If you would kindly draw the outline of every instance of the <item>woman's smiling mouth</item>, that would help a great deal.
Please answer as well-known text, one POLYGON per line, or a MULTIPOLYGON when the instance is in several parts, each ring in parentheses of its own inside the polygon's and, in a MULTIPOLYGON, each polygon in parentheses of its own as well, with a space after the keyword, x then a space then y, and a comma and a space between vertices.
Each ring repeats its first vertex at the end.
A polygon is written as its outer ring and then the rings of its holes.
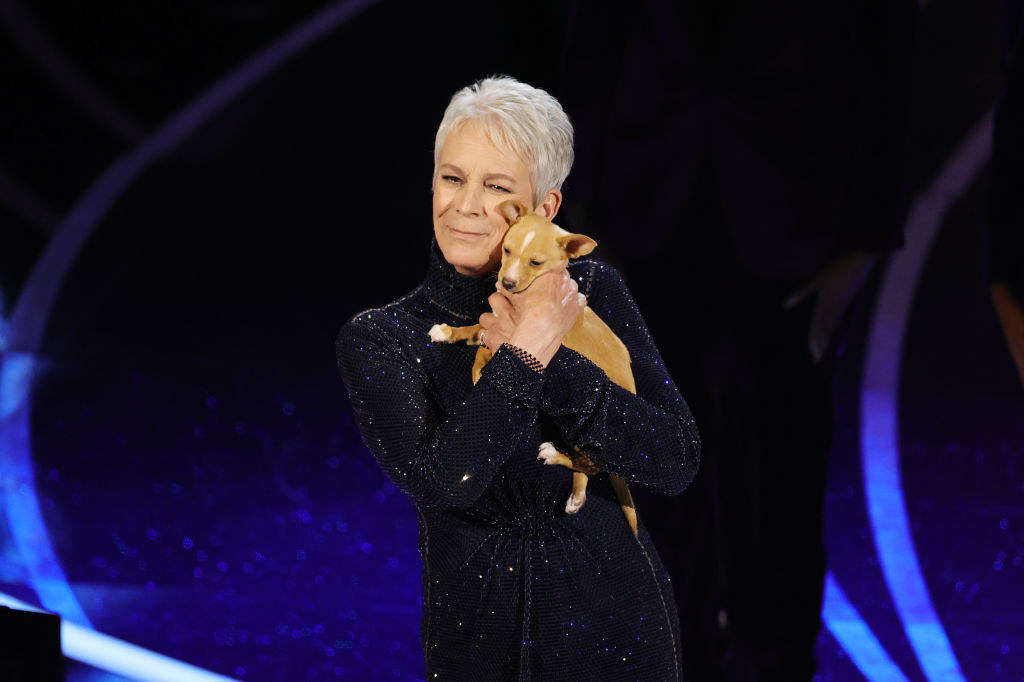
POLYGON ((455 234, 461 237, 469 238, 480 237, 485 237, 489 235, 489 232, 477 232, 462 230, 456 228, 450 227, 449 230, 455 234))

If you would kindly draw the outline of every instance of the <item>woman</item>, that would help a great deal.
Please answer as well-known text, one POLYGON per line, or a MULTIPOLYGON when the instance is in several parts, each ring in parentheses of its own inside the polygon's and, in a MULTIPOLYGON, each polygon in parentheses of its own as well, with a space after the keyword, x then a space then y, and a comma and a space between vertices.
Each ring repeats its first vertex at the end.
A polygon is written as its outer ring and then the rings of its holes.
POLYGON ((419 517, 419 547, 423 560, 423 617, 421 634, 428 679, 659 680, 680 678, 679 630, 668 576, 641 521, 638 538, 630 530, 605 473, 590 478, 586 504, 574 515, 564 513, 573 472, 537 461, 538 445, 552 437, 581 447, 602 470, 671 495, 681 492, 694 477, 699 457, 699 439, 690 412, 668 374, 622 279, 614 269, 593 260, 576 259, 566 270, 545 274, 510 301, 494 290, 506 224, 496 207, 507 199, 519 199, 550 220, 556 216, 562 199, 560 188, 572 164, 572 127, 558 102, 545 92, 505 77, 485 79, 454 94, 436 136, 433 199, 434 237, 427 274, 421 286, 391 304, 359 314, 343 327, 337 341, 338 360, 364 440, 393 482, 410 495, 419 517), (615 385, 590 361, 559 344, 587 301, 631 350, 637 396, 615 385), (471 381, 474 347, 431 343, 427 332, 436 322, 459 326, 478 322, 484 326, 483 342, 495 352, 476 386, 471 381))

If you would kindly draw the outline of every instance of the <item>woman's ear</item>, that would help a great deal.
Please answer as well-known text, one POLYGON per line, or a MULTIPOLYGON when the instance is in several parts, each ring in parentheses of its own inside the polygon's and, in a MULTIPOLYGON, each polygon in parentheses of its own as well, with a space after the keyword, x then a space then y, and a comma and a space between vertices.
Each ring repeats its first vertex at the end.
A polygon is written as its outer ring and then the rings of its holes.
POLYGON ((553 189, 548 192, 534 211, 534 213, 541 216, 550 221, 556 216, 562 202, 562 195, 559 189, 553 189))

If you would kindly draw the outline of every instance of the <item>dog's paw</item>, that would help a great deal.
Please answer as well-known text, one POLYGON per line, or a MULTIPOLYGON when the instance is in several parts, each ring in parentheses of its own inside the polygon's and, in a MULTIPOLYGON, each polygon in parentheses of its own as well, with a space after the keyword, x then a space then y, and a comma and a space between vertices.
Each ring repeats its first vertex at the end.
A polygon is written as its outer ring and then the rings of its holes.
POLYGON ((452 334, 452 328, 446 324, 435 324, 429 331, 428 333, 432 342, 450 342, 452 334))
POLYGON ((566 503, 565 510, 566 514, 576 514, 586 501, 586 495, 585 491, 581 491, 581 492, 570 495, 566 503))
POLYGON ((559 459, 566 457, 556 449, 553 443, 549 442, 544 442, 539 446, 538 453, 538 460, 542 461, 547 465, 556 465, 561 463, 559 459))

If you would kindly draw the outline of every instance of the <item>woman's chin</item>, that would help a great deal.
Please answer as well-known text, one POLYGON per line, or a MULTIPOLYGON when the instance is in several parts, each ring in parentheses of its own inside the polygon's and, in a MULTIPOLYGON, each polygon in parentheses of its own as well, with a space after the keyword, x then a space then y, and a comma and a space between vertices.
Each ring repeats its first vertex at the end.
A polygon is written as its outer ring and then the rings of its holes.
POLYGON ((465 275, 477 276, 486 274, 493 270, 496 266, 489 264, 487 261, 479 259, 455 259, 454 261, 450 261, 457 271, 465 275))
POLYGON ((451 264, 460 274, 472 276, 478 276, 486 274, 494 268, 488 268, 486 263, 482 264, 477 262, 471 263, 466 263, 456 262, 451 264))
POLYGON ((485 254, 481 254, 479 247, 475 248, 455 244, 441 250, 448 263, 452 265, 459 273, 467 275, 476 275, 485 274, 497 266, 490 263, 490 259, 485 254))

